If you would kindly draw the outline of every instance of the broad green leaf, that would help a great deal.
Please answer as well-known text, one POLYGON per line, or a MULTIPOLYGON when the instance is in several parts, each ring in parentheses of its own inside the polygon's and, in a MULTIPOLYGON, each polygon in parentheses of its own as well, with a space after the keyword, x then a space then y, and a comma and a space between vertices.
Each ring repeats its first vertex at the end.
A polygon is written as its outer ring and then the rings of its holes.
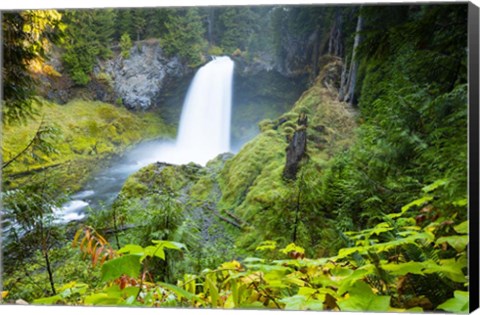
POLYGON ((271 272, 264 274, 263 278, 269 287, 274 288, 284 288, 288 287, 287 280, 283 273, 279 272, 271 272))
POLYGON ((56 303, 57 302, 62 300, 61 296, 59 295, 54 295, 54 296, 43 298, 37 299, 33 301, 34 304, 51 305, 56 303))
POLYGON ((279 300, 279 302, 284 303, 285 305, 285 310, 304 310, 304 304, 308 298, 303 295, 293 295, 295 296, 286 297, 279 300))
POLYGON ((302 254, 306 251, 303 248, 298 246, 293 243, 290 243, 284 248, 280 250, 282 253, 287 254, 290 252, 294 251, 302 254))
POLYGON ((317 295, 317 299, 309 299, 305 304, 307 310, 320 311, 324 309, 324 307, 323 303, 325 299, 325 295, 317 295))
POLYGON ((190 301, 194 301, 203 303, 203 302, 198 296, 187 291, 177 286, 171 284, 160 282, 159 285, 164 288, 168 289, 176 295, 178 300, 181 300, 181 298, 184 298, 190 301))
POLYGON ((385 232, 393 230, 393 226, 392 228, 387 222, 384 222, 377 224, 374 228, 366 230, 367 231, 368 231, 369 236, 374 235, 378 235, 385 232))
POLYGON ((122 290, 121 291, 122 296, 126 298, 128 298, 132 297, 136 298, 140 289, 139 287, 133 286, 129 286, 131 287, 127 287, 122 290))
POLYGON ((444 179, 440 179, 429 185, 422 188, 422 191, 426 193, 436 190, 439 187, 446 185, 448 182, 448 181, 444 179))
POLYGON ((309 298, 303 295, 297 295, 292 296, 283 298, 278 301, 285 304, 285 310, 323 310, 323 301, 325 297, 324 295, 319 299, 315 299, 309 298))
POLYGON ((138 245, 130 244, 124 246, 117 252, 120 254, 128 253, 131 254, 138 254, 143 255, 144 251, 144 248, 138 245))
POLYGON ((433 241, 435 237, 432 233, 426 232, 422 232, 424 233, 415 233, 406 237, 401 238, 388 242, 383 243, 375 244, 369 247, 369 249, 372 249, 378 252, 381 252, 389 250, 403 245, 410 244, 419 245, 415 242, 418 240, 424 239, 428 241, 433 241))
POLYGON ((297 277, 295 274, 291 274, 286 277, 283 278, 283 282, 284 281, 291 284, 301 287, 305 286, 305 282, 297 277))
POLYGON ((234 279, 229 279, 230 285, 230 286, 232 293, 231 295, 234 306, 235 307, 236 307, 240 304, 238 284, 234 279))
POLYGON ((163 249, 163 246, 159 245, 160 246, 147 246, 145 249, 144 255, 143 255, 141 260, 143 261, 146 257, 157 257, 163 260, 165 260, 165 253, 163 249))
POLYGON ((126 275, 135 278, 139 276, 140 271, 141 267, 140 258, 138 255, 133 255, 125 255, 106 262, 102 266, 102 271, 101 269, 102 277, 102 281, 104 282, 116 279, 123 275, 126 275))
POLYGON ((229 295, 225 301, 224 306, 223 304, 223 308, 227 309, 231 309, 235 308, 236 304, 235 305, 234 297, 233 295, 229 295))
POLYGON ((135 304, 136 300, 136 297, 134 296, 130 296, 124 301, 123 305, 131 305, 135 304))
POLYGON ((394 264, 396 263, 390 263, 381 265, 381 268, 388 272, 392 275, 401 276, 408 274, 408 273, 421 275, 425 274, 421 271, 427 267, 425 263, 424 262, 420 262, 410 261, 410 262, 394 264))
POLYGON ((186 247, 184 244, 176 242, 171 241, 159 240, 153 240, 152 243, 153 243, 164 248, 175 249, 175 250, 186 249, 186 247))
POLYGON ((191 274, 185 274, 184 277, 184 284, 185 290, 193 294, 197 293, 196 292, 196 276, 191 274))
POLYGON ((467 220, 455 226, 454 229, 457 233, 462 234, 468 234, 469 230, 469 221, 467 220))
POLYGON ((255 250, 258 251, 273 250, 275 249, 277 245, 275 241, 262 241, 259 246, 257 246, 255 250))
POLYGON ((446 242, 451 246, 458 252, 460 252, 464 250, 468 244, 469 238, 467 235, 454 235, 452 236, 440 237, 436 242, 436 244, 441 244, 446 242))
POLYGON ((452 204, 455 206, 459 206, 462 207, 467 205, 468 204, 468 200, 465 198, 466 199, 461 199, 453 202, 452 204))
POLYGON ((388 310, 388 312, 399 313, 422 313, 424 312, 423 308, 419 307, 414 307, 409 309, 399 308, 390 307, 388 310))
POLYGON ((317 289, 312 288, 308 287, 301 287, 298 292, 297 294, 299 295, 303 295, 304 296, 309 297, 318 292, 317 289))
POLYGON ((352 285, 353 284, 362 279, 366 276, 375 272, 375 266, 371 264, 368 264, 368 265, 361 266, 363 267, 357 269, 352 272, 347 276, 343 278, 337 279, 337 281, 340 285, 340 286, 337 292, 338 295, 342 295, 350 289, 352 285))
POLYGON ((446 301, 438 306, 437 308, 446 311, 454 313, 468 313, 469 311, 469 293, 466 291, 461 291, 457 290, 455 291, 454 292, 454 297, 446 301))
POLYGON ((361 247, 351 247, 349 248, 343 248, 339 250, 337 257, 339 259, 346 257, 356 252, 358 252, 363 249, 365 248, 361 247))
POLYGON ((413 201, 406 205, 401 208, 401 213, 404 213, 414 206, 419 206, 425 203, 426 202, 431 201, 433 198, 433 196, 425 196, 421 198, 413 201))
POLYGON ((466 265, 460 262, 454 260, 442 260, 440 265, 435 262, 431 260, 424 262, 426 268, 422 271, 426 274, 437 273, 442 273, 450 279, 456 282, 463 283, 467 281, 465 276, 462 270, 466 265))
POLYGON ((121 298, 114 296, 112 296, 106 293, 96 293, 98 294, 93 294, 85 298, 85 305, 117 305, 121 302, 121 298))
POLYGON ((211 277, 206 277, 205 282, 206 286, 207 285, 211 300, 211 305, 214 309, 215 308, 218 306, 219 295, 218 290, 215 284, 210 278, 211 277))
POLYGON ((57 290, 60 292, 59 295, 62 299, 66 299, 72 295, 77 293, 81 295, 85 294, 88 288, 88 285, 83 283, 78 283, 74 281, 73 281, 64 285, 60 288, 57 290))
POLYGON ((247 267, 252 270, 256 270, 261 271, 265 273, 276 272, 283 273, 283 274, 291 270, 289 267, 282 266, 278 265, 258 264, 246 264, 247 267))
POLYGON ((304 266, 304 260, 292 259, 288 259, 286 260, 275 260, 271 263, 278 265, 286 266, 297 267, 304 266))
POLYGON ((265 308, 261 302, 257 301, 250 303, 243 303, 239 305, 239 308, 250 309, 254 309, 265 308))
POLYGON ((220 269, 232 269, 237 270, 241 269, 241 265, 238 261, 234 260, 232 261, 223 263, 220 267, 220 269))
POLYGON ((390 296, 378 296, 373 293, 369 285, 362 281, 357 281, 348 291, 349 293, 347 298, 336 302, 342 311, 387 311, 390 306, 390 296))

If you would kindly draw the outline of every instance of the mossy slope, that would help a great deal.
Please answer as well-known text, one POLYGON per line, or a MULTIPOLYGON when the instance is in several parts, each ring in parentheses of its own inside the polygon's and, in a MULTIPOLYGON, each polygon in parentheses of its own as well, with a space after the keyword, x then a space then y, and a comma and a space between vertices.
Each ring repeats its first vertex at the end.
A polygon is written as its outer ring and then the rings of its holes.
POLYGON ((219 180, 222 196, 218 205, 220 209, 232 211, 250 224, 252 233, 246 233, 239 241, 239 246, 252 248, 263 239, 274 239, 286 243, 295 239, 299 242, 310 242, 311 236, 306 223, 302 231, 301 219, 294 237, 292 227, 296 219, 296 208, 304 212, 299 214, 305 218, 321 215, 310 200, 321 183, 322 171, 327 168, 330 158, 353 143, 355 124, 355 113, 346 104, 337 102, 335 96, 326 89, 319 78, 311 88, 304 92, 291 110, 275 120, 265 120, 260 123, 261 134, 245 145, 240 152, 227 162, 219 175, 219 180), (286 157, 285 150, 294 132, 298 129, 297 120, 301 112, 308 115, 307 140, 307 156, 300 171, 299 178, 295 181, 285 181, 282 177, 286 157))
MULTIPOLYGON (((4 180, 10 180, 24 174, 30 176, 33 172, 55 166, 59 166, 69 173, 77 173, 78 178, 70 178, 76 182, 80 182, 86 177, 81 174, 86 173, 103 158, 122 152, 128 147, 142 140, 163 136, 170 137, 174 131, 162 121, 159 115, 154 113, 140 113, 134 114, 124 109, 106 103, 76 100, 65 105, 61 105, 41 100, 42 106, 38 108, 39 113, 37 117, 29 120, 24 125, 3 126, 2 134, 3 138, 2 149, 2 156, 4 163, 10 160, 27 147, 40 127, 49 127, 53 132, 46 135, 46 139, 51 145, 54 152, 47 155, 33 145, 25 153, 4 169, 4 180)), ((67 183, 77 187, 76 183, 67 183)))

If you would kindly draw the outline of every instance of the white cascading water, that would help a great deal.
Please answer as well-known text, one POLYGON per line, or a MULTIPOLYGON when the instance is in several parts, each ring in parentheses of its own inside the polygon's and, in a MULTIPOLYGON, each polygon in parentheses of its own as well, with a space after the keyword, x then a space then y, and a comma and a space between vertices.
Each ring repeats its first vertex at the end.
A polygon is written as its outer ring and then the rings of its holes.
POLYGON ((217 57, 198 70, 190 86, 183 106, 176 143, 173 147, 161 147, 156 157, 158 161, 180 164, 194 162, 203 165, 218 154, 230 151, 230 130, 232 87, 234 63, 228 56, 217 57))
POLYGON ((59 217, 57 222, 65 222, 82 219, 85 215, 85 209, 89 206, 106 202, 110 205, 118 194, 126 178, 132 173, 144 166, 157 161, 175 164, 183 164, 191 162, 204 165, 219 154, 230 151, 230 130, 232 87, 234 63, 229 57, 214 57, 213 60, 198 70, 190 86, 183 106, 178 135, 175 144, 167 142, 141 145, 127 154, 126 160, 107 169, 97 175, 89 188, 72 196, 71 200, 55 211, 59 217))

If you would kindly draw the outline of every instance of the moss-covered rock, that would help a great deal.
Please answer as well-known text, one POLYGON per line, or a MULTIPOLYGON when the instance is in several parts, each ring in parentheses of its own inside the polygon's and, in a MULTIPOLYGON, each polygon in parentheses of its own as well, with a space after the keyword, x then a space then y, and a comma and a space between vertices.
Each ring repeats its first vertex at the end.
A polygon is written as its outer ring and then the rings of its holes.
MULTIPOLYGON (((151 240, 160 237, 185 243, 191 250, 180 260, 169 262, 172 274, 177 274, 197 272, 209 267, 213 267, 221 261, 234 258, 234 236, 236 231, 232 231, 229 226, 233 223, 220 214, 216 204, 221 197, 221 191, 217 182, 220 171, 233 154, 220 154, 219 156, 207 163, 205 167, 192 163, 185 165, 174 165, 163 163, 154 163, 143 168, 128 178, 112 208, 116 216, 122 218, 122 224, 136 227, 122 234, 125 242, 141 242, 145 239, 151 240), (172 208, 175 208, 175 224, 172 220, 172 208), (165 221, 170 222, 166 228, 165 221), (145 231, 151 234, 145 236, 145 231)), ((113 218, 113 213, 108 216, 113 218)))

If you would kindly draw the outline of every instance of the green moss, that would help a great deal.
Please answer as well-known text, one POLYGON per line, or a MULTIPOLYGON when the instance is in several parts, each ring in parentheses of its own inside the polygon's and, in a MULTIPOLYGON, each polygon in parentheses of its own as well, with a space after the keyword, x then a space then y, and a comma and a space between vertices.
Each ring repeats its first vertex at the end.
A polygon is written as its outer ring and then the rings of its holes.
MULTIPOLYGON (((42 156, 38 150, 29 150, 20 158, 4 169, 4 179, 10 182, 17 181, 17 174, 27 174, 28 181, 29 171, 47 168, 57 164, 66 171, 68 163, 77 164, 84 160, 93 163, 90 159, 93 156, 103 159, 108 156, 121 152, 132 145, 146 139, 150 139, 162 136, 169 137, 174 134, 173 128, 164 124, 159 115, 153 112, 147 112, 134 114, 123 108, 117 107, 107 103, 75 100, 65 105, 59 105, 41 99, 42 104, 40 108, 38 118, 28 120, 24 125, 4 126, 2 132, 3 136, 2 153, 3 161, 8 161, 24 149, 33 138, 41 123, 45 126, 55 126, 57 133, 49 139, 55 152, 41 159, 36 159, 35 155, 42 156)), ((85 180, 85 175, 75 181, 81 182, 85 180)), ((71 187, 78 186, 76 182, 71 182, 71 187)), ((91 169, 96 166, 92 164, 91 169)))
POLYGON ((225 166, 220 175, 219 182, 223 194, 221 204, 223 208, 232 208, 237 206, 243 202, 248 192, 248 190, 253 184, 264 168, 273 160, 283 160, 284 150, 286 143, 283 136, 282 136, 272 129, 259 135, 253 140, 244 146, 244 148, 234 157, 230 160, 226 162, 225 166))
MULTIPOLYGON (((320 186, 323 170, 328 168, 331 157, 352 143, 355 125, 355 114, 345 104, 337 102, 321 84, 318 79, 315 84, 301 96, 290 111, 275 119, 262 121, 259 125, 262 132, 243 147, 238 154, 226 163, 218 178, 222 194, 218 208, 233 211, 251 226, 237 241, 237 247, 253 249, 261 240, 270 239, 283 243, 288 243, 292 241, 296 210, 299 205, 303 217, 314 216, 320 203, 317 192, 320 186), (307 143, 308 167, 308 176, 299 175, 297 181, 285 181, 282 177, 286 159, 285 151, 289 140, 296 131, 303 130, 307 127, 307 143), (308 115, 308 127, 298 126, 297 121, 301 113, 308 115)), ((315 238, 312 234, 316 233, 317 225, 305 224, 300 220, 297 230, 297 242, 309 247, 315 238)), ((207 193, 201 192, 198 197, 204 197, 207 193)), ((318 225, 320 229, 323 223, 319 221, 318 225)), ((204 183, 209 187, 209 183, 204 183)))
POLYGON ((185 189, 198 179, 198 174, 201 168, 200 166, 193 164, 176 166, 162 163, 154 163, 143 168, 129 177, 122 188, 120 195, 125 198, 136 198, 149 197, 146 195, 157 193, 159 194, 166 193, 178 194, 182 189, 185 189))

